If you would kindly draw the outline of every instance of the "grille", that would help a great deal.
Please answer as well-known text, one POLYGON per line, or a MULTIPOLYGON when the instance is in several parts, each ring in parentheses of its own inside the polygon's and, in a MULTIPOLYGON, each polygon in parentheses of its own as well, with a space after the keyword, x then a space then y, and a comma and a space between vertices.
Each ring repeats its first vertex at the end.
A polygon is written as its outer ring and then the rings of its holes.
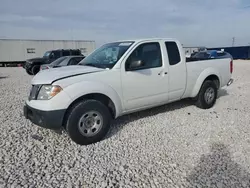
POLYGON ((29 100, 36 100, 37 95, 40 87, 39 85, 32 85, 31 92, 30 90, 29 100))

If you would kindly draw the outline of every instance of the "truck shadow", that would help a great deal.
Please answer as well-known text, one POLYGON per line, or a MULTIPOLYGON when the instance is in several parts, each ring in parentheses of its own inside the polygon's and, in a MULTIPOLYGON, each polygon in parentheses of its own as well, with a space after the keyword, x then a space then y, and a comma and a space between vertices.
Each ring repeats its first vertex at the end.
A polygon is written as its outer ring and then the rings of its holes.
POLYGON ((229 95, 226 89, 220 89, 218 92, 218 94, 217 99, 221 97, 229 95))
POLYGON ((238 164, 234 162, 231 158, 229 150, 223 143, 215 143, 211 145, 210 153, 206 155, 202 155, 199 162, 187 178, 188 183, 190 188, 197 187, 219 187, 223 188, 223 187, 227 188, 234 187, 250 187, 250 174, 242 167, 238 164))
POLYGON ((194 101, 193 101, 189 99, 183 99, 183 100, 165 105, 160 106, 134 113, 122 116, 117 119, 112 123, 110 131, 107 136, 107 138, 109 138, 116 134, 123 129, 124 126, 129 123, 146 117, 154 116, 158 114, 164 113, 177 110, 183 108, 190 106, 194 104, 194 101))
MULTIPOLYGON (((158 114, 164 113, 177 110, 183 108, 194 105, 194 101, 193 101, 190 99, 183 99, 183 100, 175 102, 169 104, 156 107, 138 112, 137 112, 127 115, 122 116, 115 120, 111 126, 110 132, 107 134, 107 138, 109 138, 116 134, 121 130, 122 130, 125 125, 126 127, 126 124, 146 117, 154 116, 158 114)), ((228 95, 227 91, 224 89, 222 89, 218 91, 218 98, 228 95)))

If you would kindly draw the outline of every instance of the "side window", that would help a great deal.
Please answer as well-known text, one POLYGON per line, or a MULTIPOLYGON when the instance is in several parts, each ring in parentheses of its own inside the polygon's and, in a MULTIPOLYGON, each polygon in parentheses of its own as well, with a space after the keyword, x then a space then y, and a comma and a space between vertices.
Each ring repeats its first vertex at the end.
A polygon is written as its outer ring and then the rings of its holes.
POLYGON ((181 60, 179 50, 177 44, 174 42, 165 42, 166 47, 167 49, 169 61, 169 64, 172 65, 178 64, 181 60))
POLYGON ((54 51, 50 54, 52 55, 53 59, 57 59, 57 58, 61 57, 61 55, 60 51, 54 51))
POLYGON ((126 71, 131 70, 137 70, 153 68, 160 67, 162 66, 162 62, 161 51, 160 46, 158 42, 153 42, 151 43, 145 43, 138 46, 132 53, 127 60, 125 64, 125 67, 126 71), (136 61, 141 63, 137 65, 138 66, 132 68, 133 65, 136 61))
POLYGON ((69 57, 66 58, 58 64, 60 65, 58 66, 67 66, 69 61, 69 57))
POLYGON ((77 65, 79 61, 75 58, 71 58, 71 59, 68 64, 69 65, 77 65))
POLYGON ((50 59, 55 59, 55 55, 54 52, 51 52, 49 56, 50 59))
POLYGON ((63 51, 62 52, 62 56, 69 56, 70 55, 70 51, 66 50, 65 50, 63 51))
POLYGON ((83 55, 82 57, 77 57, 75 58, 77 62, 77 64, 83 59, 83 55))

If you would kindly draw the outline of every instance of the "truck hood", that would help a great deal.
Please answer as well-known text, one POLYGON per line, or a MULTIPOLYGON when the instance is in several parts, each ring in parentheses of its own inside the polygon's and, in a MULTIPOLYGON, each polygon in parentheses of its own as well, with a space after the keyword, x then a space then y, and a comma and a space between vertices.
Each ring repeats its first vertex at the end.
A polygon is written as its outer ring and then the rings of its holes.
POLYGON ((65 79, 69 77, 77 76, 85 74, 88 74, 101 71, 104 71, 105 69, 98 68, 94 67, 86 66, 78 65, 80 66, 75 65, 77 66, 67 66, 54 69, 48 69, 40 71, 34 76, 31 82, 32 85, 41 84, 52 84, 52 82, 54 82, 58 80, 65 79))

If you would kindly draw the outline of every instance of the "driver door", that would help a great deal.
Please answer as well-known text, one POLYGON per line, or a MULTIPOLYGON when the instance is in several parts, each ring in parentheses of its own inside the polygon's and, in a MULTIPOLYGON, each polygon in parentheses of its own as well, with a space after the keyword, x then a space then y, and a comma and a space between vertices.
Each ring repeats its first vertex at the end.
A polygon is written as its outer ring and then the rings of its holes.
POLYGON ((167 70, 168 66, 164 67, 164 61, 162 57, 161 47, 160 43, 156 42, 151 42, 149 43, 145 43, 138 45, 123 64, 121 73, 122 77, 122 85, 124 104, 127 111, 133 111, 138 109, 145 108, 157 105, 168 101, 168 77, 167 70), (136 61, 137 62, 141 62, 141 65, 138 67, 131 68, 131 64, 136 61))

